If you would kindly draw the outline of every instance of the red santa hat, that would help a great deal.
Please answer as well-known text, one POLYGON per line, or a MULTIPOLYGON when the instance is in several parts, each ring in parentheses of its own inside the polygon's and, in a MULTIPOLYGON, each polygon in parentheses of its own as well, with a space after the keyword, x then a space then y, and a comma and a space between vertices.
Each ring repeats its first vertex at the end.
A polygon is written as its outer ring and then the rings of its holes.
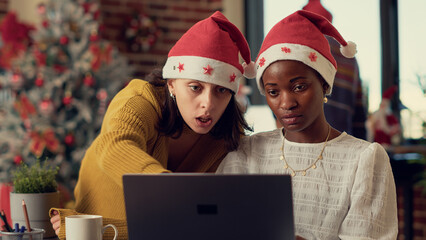
POLYGON ((320 0, 309 0, 309 2, 301 9, 315 13, 324 17, 329 21, 330 21, 331 23, 333 18, 331 13, 326 9, 325 9, 320 0))
POLYGON ((255 72, 254 62, 251 61, 250 50, 247 41, 238 28, 233 24, 221 13, 217 11, 208 18, 197 23, 186 32, 177 42, 169 52, 167 61, 163 69, 163 78, 167 79, 172 78, 180 78, 193 79, 222 86, 227 88, 237 93, 239 85, 239 80, 243 78, 243 74, 248 78, 255 78, 255 72), (240 64, 239 56, 239 52, 244 61, 243 65, 240 64))
POLYGON ((398 88, 395 84, 394 86, 389 87, 388 89, 383 92, 382 96, 382 100, 387 99, 388 99, 388 100, 392 98, 393 94, 394 95, 398 88))
POLYGON ((256 61, 257 74, 256 79, 260 92, 264 95, 264 88, 260 81, 265 70, 270 64, 280 60, 295 60, 303 63, 317 71, 325 80, 330 86, 325 94, 331 94, 333 83, 337 68, 337 64, 330 51, 330 47, 328 42, 324 35, 328 35, 336 39, 341 45, 341 51, 343 55, 348 58, 353 58, 356 53, 356 44, 350 41, 346 42, 340 34, 328 20, 322 16, 305 10, 299 10, 280 21, 269 31, 263 42, 256 61))

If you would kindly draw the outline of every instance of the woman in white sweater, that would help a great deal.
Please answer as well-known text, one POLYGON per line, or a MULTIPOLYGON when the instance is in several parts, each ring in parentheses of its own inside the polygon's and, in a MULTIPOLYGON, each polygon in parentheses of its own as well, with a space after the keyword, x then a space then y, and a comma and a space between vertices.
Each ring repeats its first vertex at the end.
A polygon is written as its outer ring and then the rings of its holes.
POLYGON ((345 41, 333 26, 324 17, 305 11, 297 11, 275 25, 265 38, 256 61, 257 71, 256 78, 260 92, 266 96, 267 103, 283 127, 270 132, 259 133, 243 139, 237 151, 228 154, 219 167, 217 173, 253 173, 288 174, 292 175, 294 215, 296 235, 306 239, 396 239, 398 229, 395 185, 388 155, 382 146, 376 143, 370 143, 339 131, 330 126, 325 117, 323 107, 327 95, 331 94, 335 72, 337 67, 324 34, 334 37, 342 46, 342 54, 352 58, 356 52, 355 44, 345 41))

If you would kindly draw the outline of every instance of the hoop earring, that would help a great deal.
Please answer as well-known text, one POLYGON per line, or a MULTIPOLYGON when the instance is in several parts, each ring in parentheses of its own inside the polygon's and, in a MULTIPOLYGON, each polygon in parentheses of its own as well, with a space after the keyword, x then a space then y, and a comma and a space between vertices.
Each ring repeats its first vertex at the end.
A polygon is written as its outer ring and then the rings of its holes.
POLYGON ((176 102, 175 95, 172 95, 174 94, 170 92, 170 96, 174 102, 175 100, 176 102))
POLYGON ((323 103, 327 103, 328 101, 327 97, 324 97, 323 101, 325 102, 323 103))

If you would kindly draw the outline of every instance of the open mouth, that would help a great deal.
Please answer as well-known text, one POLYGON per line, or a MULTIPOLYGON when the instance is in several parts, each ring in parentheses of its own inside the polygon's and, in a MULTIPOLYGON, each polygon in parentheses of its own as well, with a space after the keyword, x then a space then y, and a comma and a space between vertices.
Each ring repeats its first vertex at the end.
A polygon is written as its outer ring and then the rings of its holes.
POLYGON ((206 118, 198 118, 199 120, 200 121, 204 123, 208 122, 210 119, 206 118))
POLYGON ((203 126, 201 127, 206 127, 210 125, 212 123, 212 119, 208 117, 207 118, 203 117, 200 117, 196 118, 198 125, 203 126))

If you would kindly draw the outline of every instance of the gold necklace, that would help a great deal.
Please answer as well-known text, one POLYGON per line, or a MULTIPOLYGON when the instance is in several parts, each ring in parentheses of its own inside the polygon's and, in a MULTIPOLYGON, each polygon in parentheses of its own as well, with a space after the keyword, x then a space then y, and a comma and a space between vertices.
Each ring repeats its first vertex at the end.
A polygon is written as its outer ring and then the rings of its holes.
POLYGON ((330 125, 329 124, 328 134, 325 141, 320 153, 316 160, 308 167, 305 169, 298 170, 294 170, 288 163, 284 156, 284 146, 285 138, 287 131, 285 132, 282 143, 281 152, 282 150, 282 155, 280 156, 280 160, 283 160, 285 164, 284 167, 285 169, 289 169, 291 172, 291 176, 295 176, 297 174, 295 173, 301 172, 301 175, 304 176, 306 175, 306 171, 310 169, 316 169, 317 166, 316 165, 318 161, 323 159, 323 157, 322 155, 326 146, 328 140, 330 135, 331 129, 330 125))

